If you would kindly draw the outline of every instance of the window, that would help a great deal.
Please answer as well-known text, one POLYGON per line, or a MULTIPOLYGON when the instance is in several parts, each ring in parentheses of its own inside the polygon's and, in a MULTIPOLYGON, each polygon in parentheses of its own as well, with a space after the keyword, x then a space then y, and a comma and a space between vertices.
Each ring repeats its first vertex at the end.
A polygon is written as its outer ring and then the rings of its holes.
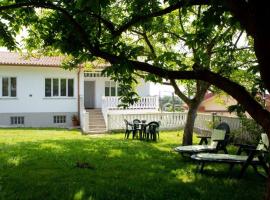
POLYGON ((68 79, 68 95, 69 97, 73 97, 74 95, 74 80, 72 79, 68 79))
POLYGON ((2 96, 5 97, 16 97, 17 95, 17 84, 16 77, 3 77, 2 80, 2 96))
POLYGON ((10 117, 10 121, 11 125, 24 125, 24 117, 22 116, 12 116, 14 117, 10 117))
POLYGON ((105 96, 117 96, 121 95, 121 93, 120 88, 119 88, 117 83, 113 81, 105 81, 105 96))
POLYGON ((73 97, 74 95, 74 79, 67 79, 49 78, 45 78, 45 97, 73 97))
POLYGON ((105 96, 110 96, 110 81, 106 81, 105 84, 105 96))
POLYGON ((53 79, 53 96, 59 96, 59 79, 53 79))
POLYGON ((66 79, 61 79, 61 96, 66 96, 66 79))
POLYGON ((60 116, 55 116, 54 115, 53 120, 55 124, 59 124, 66 123, 66 116, 64 115, 58 115, 60 116))
POLYGON ((47 79, 46 77, 45 82, 45 97, 50 97, 51 95, 51 79, 47 79))

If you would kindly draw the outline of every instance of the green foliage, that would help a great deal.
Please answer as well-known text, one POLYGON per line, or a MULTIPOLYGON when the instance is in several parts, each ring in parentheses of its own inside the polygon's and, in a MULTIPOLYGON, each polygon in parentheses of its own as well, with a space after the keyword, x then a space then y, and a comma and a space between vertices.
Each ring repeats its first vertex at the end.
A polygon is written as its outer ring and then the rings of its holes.
POLYGON ((121 93, 121 104, 118 106, 124 107, 128 107, 131 103, 131 105, 135 103, 135 102, 139 100, 139 97, 135 90, 135 87, 137 83, 137 78, 139 78, 135 76, 133 72, 134 70, 128 61, 126 63, 124 59, 122 62, 117 64, 113 64, 112 66, 107 68, 101 73, 106 74, 111 77, 110 78, 116 82, 118 82, 121 93))
MULTIPOLYGON (((258 74, 257 60, 254 52, 252 39, 243 32, 240 26, 227 10, 219 2, 211 1, 211 5, 189 6, 174 10, 166 14, 145 19, 143 16, 159 11, 172 4, 178 2, 173 0, 163 2, 158 0, 147 1, 139 0, 95 0, 91 1, 81 0, 47 1, 43 0, 36 1, 22 0, 15 2, 51 3, 66 11, 74 19, 75 24, 64 14, 58 10, 27 7, 6 10, 0 12, 0 44, 12 49, 18 47, 15 38, 24 29, 29 34, 24 38, 22 46, 30 51, 39 51, 47 54, 60 53, 74 58, 64 63, 64 67, 70 69, 76 67, 79 63, 90 62, 99 57, 106 58, 108 54, 122 58, 121 63, 112 61, 112 67, 106 72, 119 82, 124 94, 129 96, 122 97, 124 104, 131 103, 138 99, 134 88, 138 76, 156 82, 161 82, 160 77, 152 74, 146 74, 140 71, 135 71, 128 60, 135 60, 151 64, 164 69, 184 71, 193 71, 205 69, 218 73, 242 85, 250 92, 254 94, 263 92, 265 88, 258 74), (120 28, 125 27, 120 34, 115 35, 120 28), (131 23, 134 19, 137 23, 131 23)), ((187 96, 194 97, 196 92, 195 81, 183 81, 187 89, 187 96)), ((14 1, 0 1, 0 6, 14 3, 14 1)), ((187 5, 190 1, 184 1, 187 5)))
POLYGON ((13 33, 8 31, 8 26, 0 21, 0 46, 4 46, 11 50, 14 50, 16 47, 16 43, 13 37, 13 33))
POLYGON ((255 120, 247 116, 244 109, 241 105, 233 105, 228 108, 229 113, 230 112, 236 112, 236 113, 239 118, 242 128, 233 132, 233 135, 235 142, 241 143, 252 144, 256 145, 258 142, 260 138, 261 134, 265 132, 261 126, 255 122, 255 120))
POLYGON ((243 129, 234 131, 233 135, 234 139, 235 142, 247 144, 257 145, 259 140, 260 140, 261 134, 265 132, 260 125, 258 125, 253 119, 249 118, 248 118, 244 115, 243 114, 240 118, 242 128, 243 129))
POLYGON ((174 111, 183 111, 182 105, 183 107, 183 101, 177 96, 171 97, 173 96, 164 96, 162 97, 161 97, 159 101, 160 101, 160 106, 163 111, 167 111, 172 112, 173 110, 173 105, 174 107, 174 111))

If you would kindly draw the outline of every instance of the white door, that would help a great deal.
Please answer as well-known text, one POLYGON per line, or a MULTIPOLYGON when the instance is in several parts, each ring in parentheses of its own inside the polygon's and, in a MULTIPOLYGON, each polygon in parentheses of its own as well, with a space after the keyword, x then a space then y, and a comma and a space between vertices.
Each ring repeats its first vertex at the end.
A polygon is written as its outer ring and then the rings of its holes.
POLYGON ((84 102, 85 108, 94 108, 95 106, 95 81, 85 81, 84 84, 84 102))

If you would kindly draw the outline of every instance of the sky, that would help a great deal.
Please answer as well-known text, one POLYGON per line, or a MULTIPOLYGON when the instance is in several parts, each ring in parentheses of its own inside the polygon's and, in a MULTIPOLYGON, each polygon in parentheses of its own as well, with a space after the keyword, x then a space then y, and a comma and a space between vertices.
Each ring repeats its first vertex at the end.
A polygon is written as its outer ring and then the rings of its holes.
POLYGON ((168 85, 157 84, 151 83, 150 88, 150 95, 153 96, 171 96, 174 91, 173 87, 168 85))

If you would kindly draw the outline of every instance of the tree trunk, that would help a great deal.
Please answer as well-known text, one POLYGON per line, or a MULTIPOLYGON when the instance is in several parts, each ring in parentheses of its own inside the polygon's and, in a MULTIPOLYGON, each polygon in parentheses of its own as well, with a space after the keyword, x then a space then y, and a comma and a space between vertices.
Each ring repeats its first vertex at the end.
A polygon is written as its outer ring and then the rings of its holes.
POLYGON ((185 124, 183 139, 182 144, 185 145, 192 145, 193 132, 195 120, 197 115, 198 104, 196 104, 192 103, 191 105, 190 103, 189 110, 187 115, 186 126, 185 124))
MULTIPOLYGON (((266 194, 265 198, 266 200, 270 200, 270 176, 268 176, 267 181, 266 188, 267 186, 266 190, 266 194)), ((269 175, 270 173, 270 167, 268 171, 269 171, 269 175)))
MULTIPOLYGON (((269 174, 267 179, 266 188, 266 193, 265 198, 266 200, 270 200, 270 168, 268 168, 268 174, 269 174)), ((267 131, 268 136, 268 138, 270 134, 270 130, 267 131)))

